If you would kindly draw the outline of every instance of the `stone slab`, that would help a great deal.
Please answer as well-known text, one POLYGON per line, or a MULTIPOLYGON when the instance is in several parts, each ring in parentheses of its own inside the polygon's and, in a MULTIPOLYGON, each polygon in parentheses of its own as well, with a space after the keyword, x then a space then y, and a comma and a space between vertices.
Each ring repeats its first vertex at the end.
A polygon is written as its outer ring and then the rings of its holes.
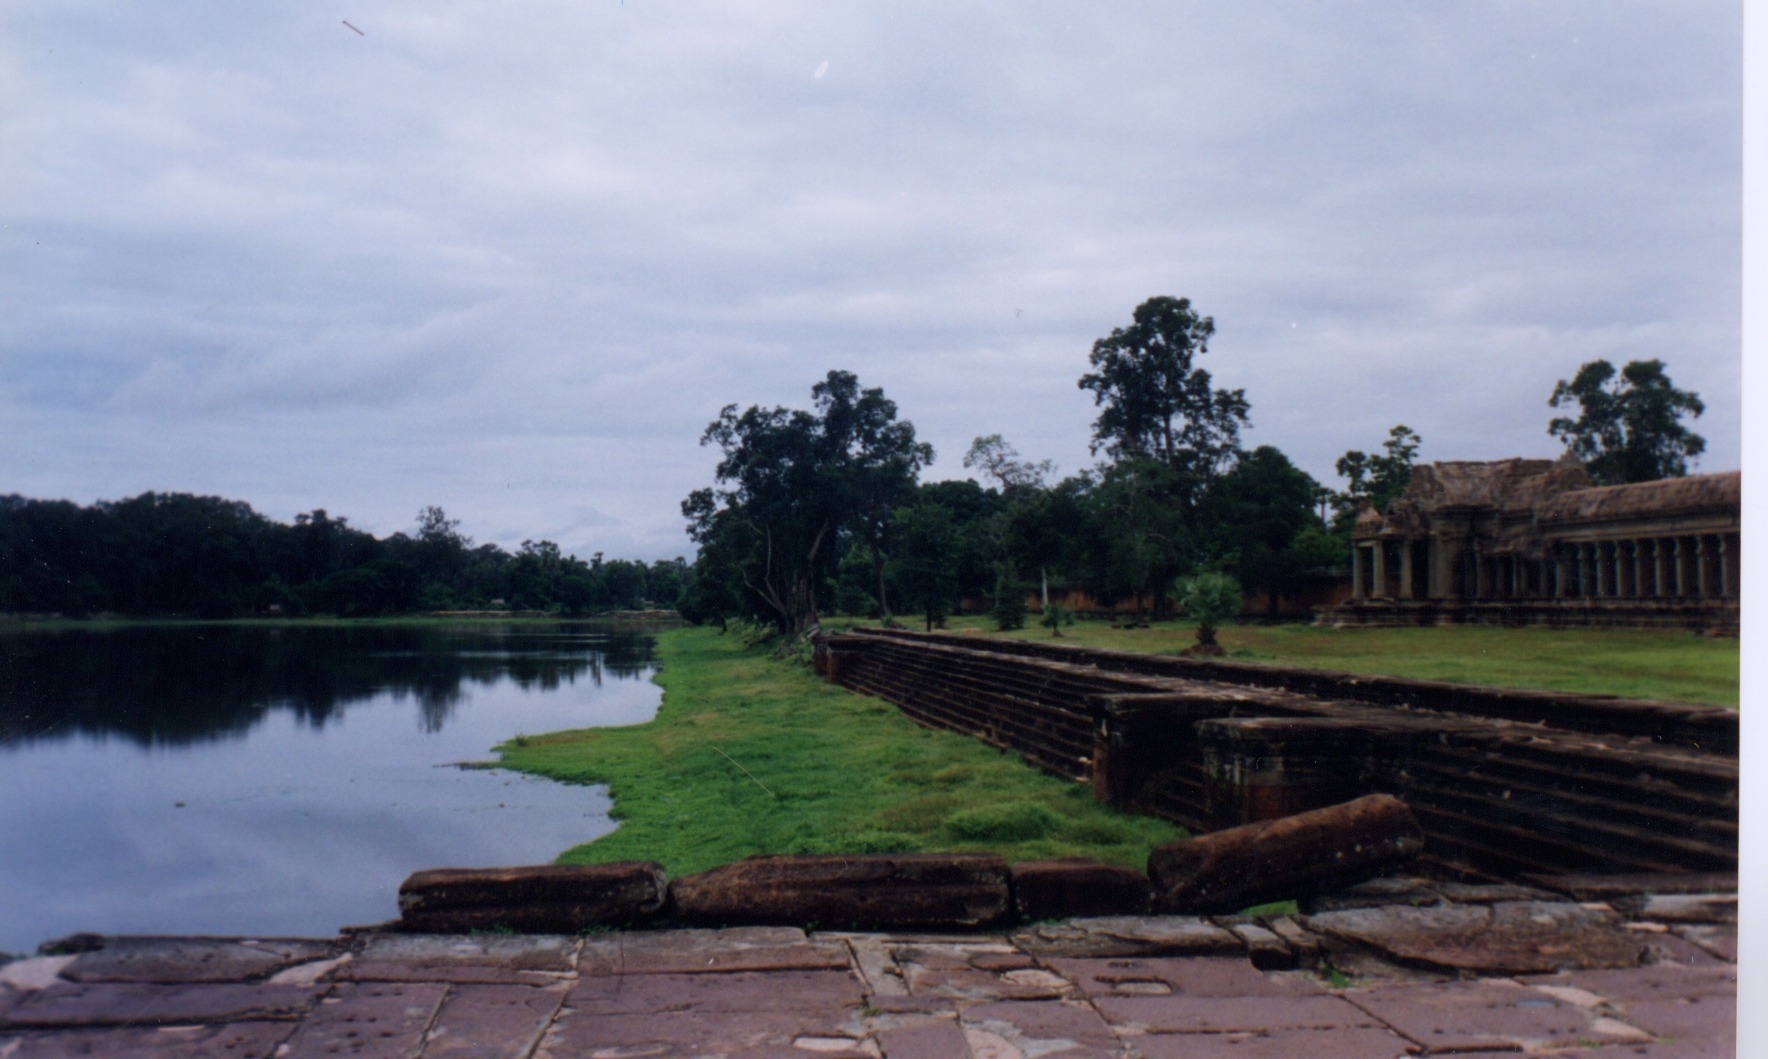
POLYGON ((1245 958, 1190 958, 1046 959, 1047 968, 1071 982, 1088 998, 1111 996, 1183 996, 1202 997, 1319 995, 1325 990, 1298 978, 1274 979, 1267 976, 1245 958))
POLYGON ((514 985, 461 985, 450 989, 425 1037, 421 1059, 501 1059, 528 1055, 537 1046, 563 1002, 567 991, 562 985, 544 988, 514 985))
POLYGON ((234 939, 209 937, 133 936, 102 938, 101 947, 77 954, 61 972, 61 977, 78 982, 144 982, 177 983, 235 981, 267 977, 296 964, 333 958, 341 949, 336 942, 308 939, 234 939))
POLYGON ((1132 1032, 1195 1034, 1310 1029, 1339 1030, 1378 1027, 1378 1021, 1336 995, 1311 996, 1248 996, 1226 997, 1190 996, 1140 997, 1108 996, 1093 1001, 1100 1013, 1115 1027, 1132 1032))
POLYGON ((1651 894, 1644 899, 1636 914, 1642 918, 1659 922, 1683 924, 1735 924, 1738 919, 1738 895, 1732 894, 1651 894))
POLYGON ((1555 988, 1578 988, 1613 1001, 1658 1000, 1674 998, 1735 996, 1737 988, 1737 969, 1724 965, 1693 967, 1660 964, 1629 969, 1567 971, 1561 974, 1529 976, 1521 979, 1525 984, 1555 988))
POLYGON ((969 1056, 968 1044, 962 1028, 956 1018, 930 1018, 917 1019, 898 1025, 882 1029, 876 1035, 883 1052, 890 1059, 956 1059, 969 1056))
POLYGON ((1600 1032, 1597 1013, 1512 982, 1488 980, 1446 983, 1428 986, 1400 985, 1348 990, 1341 994, 1345 999, 1418 1044, 1433 1051, 1517 1048, 1538 1051, 1554 1048, 1577 1048, 1580 1041, 1617 1041, 1627 1035, 1600 1032))
POLYGON ((1296 966, 1315 966, 1322 952, 1322 943, 1319 937, 1303 929, 1292 917, 1285 916, 1268 920, 1266 924, 1269 930, 1279 938, 1295 956, 1296 966))
MULTIPOLYGON (((1149 1034, 1135 1038, 1136 1053, 1143 1059, 1311 1059, 1410 1059, 1411 1043, 1385 1029, 1358 1027, 1323 1029, 1279 1030, 1267 1033, 1217 1033, 1149 1034)), ((1513 1052, 1506 1059, 1520 1059, 1513 1052)))
POLYGON ((1738 932, 1735 926, 1713 926, 1690 925, 1674 928, 1673 934, 1697 946, 1721 960, 1735 964, 1738 960, 1738 932))
POLYGON ((1090 1006, 1076 1001, 1034 1000, 987 1003, 966 1007, 960 1013, 961 1027, 972 1056, 1000 1056, 1006 1059, 1018 1056, 1085 1057, 1123 1054, 1110 1028, 1090 1006))
POLYGON ((1099 917, 1038 926, 1012 934, 1012 942, 1025 951, 1040 956, 1104 957, 1180 955, 1242 955, 1246 947, 1238 936, 1198 916, 1155 916, 1151 917, 1099 917))
POLYGON ((1244 946, 1250 959, 1260 970, 1283 969, 1293 969, 1301 964, 1301 955, 1272 930, 1259 924, 1247 922, 1217 923, 1234 933, 1244 946))
POLYGON ((811 940, 800 928, 757 927, 612 934, 586 939, 578 965, 580 973, 592 976, 654 974, 686 974, 740 971, 809 970, 845 970, 852 964, 848 946, 838 940, 811 940))
POLYGON ((925 997, 949 997, 972 1001, 1055 999, 1071 994, 1074 988, 1067 980, 1037 967, 1028 955, 987 952, 967 952, 954 947, 905 946, 893 949, 891 955, 911 995, 925 997))
POLYGON ((276 1059, 319 1059, 346 1055, 355 1059, 406 1059, 418 1055, 424 1043, 424 1035, 449 987, 439 983, 361 983, 336 986, 280 1049, 276 1059))
POLYGON ((849 1046, 821 1050, 822 1059, 852 1059, 879 1054, 867 1048, 856 1016, 801 1011, 632 1013, 589 1016, 567 1010, 551 1025, 534 1059, 584 1059, 588 1057, 617 1057, 635 1059, 682 1056, 721 1056, 731 1058, 754 1055, 811 1059, 819 1053, 794 1046, 797 1041, 851 1041, 849 1046))
POLYGON ((29 1033, 13 1037, 0 1031, 0 1055, 8 1059, 72 1059, 76 1057, 127 1057, 131 1059, 256 1059, 273 1056, 278 1045, 297 1028, 290 1022, 240 1022, 214 1026, 124 1027, 29 1033))
POLYGON ((61 971, 77 957, 71 955, 58 956, 44 956, 22 959, 0 965, 0 998, 12 991, 26 991, 42 989, 62 981, 61 971))
POLYGON ((333 972, 333 978, 344 981, 502 983, 544 986, 576 968, 578 938, 550 935, 390 935, 371 936, 358 956, 333 972))
POLYGON ((1612 916, 1576 905, 1545 902, 1504 902, 1493 905, 1455 905, 1347 910, 1306 917, 1304 924, 1309 930, 1370 947, 1399 962, 1461 972, 1528 974, 1574 967, 1621 967, 1638 965, 1647 953, 1644 940, 1619 928, 1612 916))
POLYGON ((774 971, 770 972, 731 972, 715 974, 656 974, 625 977, 587 977, 578 981, 569 994, 566 1006, 577 1015, 601 1015, 802 1011, 821 1012, 860 1006, 865 996, 856 975, 846 971, 774 971))
POLYGON ((65 983, 27 994, 0 1020, 0 1028, 53 1026, 146 1025, 227 1022, 298 1017, 308 1012, 328 988, 234 983, 163 984, 141 983, 65 983))

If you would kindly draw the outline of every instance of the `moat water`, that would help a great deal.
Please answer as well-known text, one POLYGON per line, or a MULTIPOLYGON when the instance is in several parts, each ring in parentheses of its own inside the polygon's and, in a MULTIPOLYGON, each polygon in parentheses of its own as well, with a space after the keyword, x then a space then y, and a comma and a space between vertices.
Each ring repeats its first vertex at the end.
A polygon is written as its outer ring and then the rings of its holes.
POLYGON ((588 624, 467 623, 443 626, 126 626, 67 631, 0 631, 0 952, 24 953, 70 932, 328 936, 346 925, 381 922, 397 915, 396 886, 412 870, 551 862, 563 850, 613 830, 605 789, 556 783, 503 770, 456 767, 494 759, 492 747, 517 735, 644 722, 659 703, 651 635, 628 627, 588 624))

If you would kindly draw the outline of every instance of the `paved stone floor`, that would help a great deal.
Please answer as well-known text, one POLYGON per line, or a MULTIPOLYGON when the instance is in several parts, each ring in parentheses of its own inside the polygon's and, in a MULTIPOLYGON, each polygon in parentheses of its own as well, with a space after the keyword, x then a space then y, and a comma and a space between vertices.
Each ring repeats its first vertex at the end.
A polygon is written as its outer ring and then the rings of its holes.
POLYGON ((1701 895, 1627 909, 1559 901, 1500 887, 1423 898, 1394 891, 1306 915, 1263 919, 1162 917, 1077 920, 997 936, 805 932, 794 928, 651 931, 580 936, 351 934, 336 939, 66 938, 63 953, 0 964, 0 1059, 77 1056, 184 1057, 630 1058, 679 1056, 980 1059, 1104 1056, 1257 1059, 1365 1059, 1446 1053, 1469 1059, 1524 1053, 1614 1059, 1731 1056, 1735 1053, 1735 896, 1701 895))

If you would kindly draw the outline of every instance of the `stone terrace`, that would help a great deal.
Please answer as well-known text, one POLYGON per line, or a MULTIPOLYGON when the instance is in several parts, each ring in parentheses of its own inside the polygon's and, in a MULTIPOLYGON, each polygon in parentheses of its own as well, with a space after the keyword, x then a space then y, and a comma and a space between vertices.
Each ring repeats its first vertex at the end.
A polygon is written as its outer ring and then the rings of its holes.
POLYGON ((8 1059, 91 1056, 293 1059, 322 1056, 530 1059, 743 1056, 1005 1059, 1040 1057, 1290 1057, 1363 1059, 1448 1053, 1471 1059, 1527 1054, 1619 1059, 1686 1059, 1735 1054, 1736 893, 1643 894, 1619 881, 1591 879, 1581 894, 1390 877, 1316 901, 1307 915, 1256 918, 1123 917, 1042 924, 1008 935, 836 933, 774 927, 591 934, 587 936, 354 934, 335 939, 69 938, 58 945, 73 951, 0 965, 0 1055, 8 1059))
POLYGON ((966 732, 1058 775, 1089 782, 1100 799, 1203 831, 1282 816, 1376 792, 1398 795, 1414 811, 1427 834, 1426 860, 1441 873, 1505 881, 1573 872, 1734 872, 1737 857, 1738 735, 1737 712, 1710 706, 1483 687, 1216 660, 1198 660, 967 635, 857 630, 820 639, 818 668, 837 684, 890 701, 921 723, 966 732))

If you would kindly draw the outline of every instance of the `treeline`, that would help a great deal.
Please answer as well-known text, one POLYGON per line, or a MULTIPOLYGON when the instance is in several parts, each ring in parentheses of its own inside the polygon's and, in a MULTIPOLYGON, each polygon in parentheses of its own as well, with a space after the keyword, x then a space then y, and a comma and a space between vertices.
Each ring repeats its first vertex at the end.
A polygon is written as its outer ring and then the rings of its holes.
POLYGON ((981 480, 920 482, 934 454, 879 389, 862 389, 853 374, 836 370, 812 388, 812 410, 726 407, 701 440, 722 450, 715 486, 692 493, 682 506, 700 550, 683 614, 697 620, 748 619, 800 633, 829 611, 889 616, 895 609, 937 620, 967 598, 986 598, 1005 626, 1020 622, 1027 595, 1048 584, 1084 588, 1105 605, 1136 599, 1157 617, 1169 613, 1177 579, 1202 570, 1229 572, 1247 589, 1277 599, 1293 594, 1303 581, 1347 563, 1348 529, 1361 503, 1408 475, 1417 437, 1401 426, 1381 456, 1347 452, 1348 489, 1328 491, 1271 445, 1244 450, 1238 441, 1251 409, 1243 391, 1219 389, 1197 363, 1215 326, 1182 299, 1161 297, 1137 307, 1133 323, 1096 342, 1080 388, 1091 392, 1100 411, 1092 437, 1097 466, 1057 481, 1051 464, 1026 461, 999 434, 977 437, 963 461, 981 480))
MULTIPOLYGON (((880 389, 862 389, 853 373, 834 370, 812 388, 812 409, 726 406, 701 439, 722 451, 713 486, 692 492, 681 506, 699 551, 683 600, 683 615, 697 621, 746 620, 801 634, 830 612, 887 617, 897 610, 936 622, 966 599, 984 598, 1004 628, 1022 623, 1026 597, 1045 584, 1084 589, 1104 606, 1132 600, 1156 617, 1170 615, 1181 580, 1202 573, 1227 574, 1246 592, 1266 597, 1271 613, 1313 579, 1340 575, 1349 564, 1352 530, 1365 509, 1384 510, 1407 486, 1421 438, 1407 426, 1396 425, 1376 452, 1348 451, 1334 465, 1344 488, 1326 488, 1268 444, 1247 450, 1239 442, 1252 408, 1243 390, 1217 388, 1199 361, 1215 329, 1185 298, 1155 297, 1135 308, 1132 322, 1095 342, 1078 385, 1097 407, 1091 447, 1097 465, 1056 481, 1051 463, 1026 461, 997 433, 976 438, 962 462, 982 480, 921 482, 935 455, 880 389)), ((1679 422, 1702 411, 1698 396, 1675 389, 1658 360, 1632 362, 1619 372, 1602 360, 1585 365, 1573 381, 1558 384, 1550 405, 1576 404, 1582 415, 1554 419, 1548 428, 1601 484, 1680 475, 1705 444, 1679 422)))
POLYGON ((320 508, 287 524, 265 517, 243 502, 204 496, 151 492, 129 499, 84 506, 67 501, 0 496, 0 613, 120 614, 134 616, 242 617, 268 614, 373 616, 445 610, 509 609, 577 615, 603 610, 675 605, 688 570, 683 559, 655 562, 572 558, 551 541, 527 541, 513 554, 494 544, 475 545, 438 506, 422 511, 414 533, 377 538, 320 508))

